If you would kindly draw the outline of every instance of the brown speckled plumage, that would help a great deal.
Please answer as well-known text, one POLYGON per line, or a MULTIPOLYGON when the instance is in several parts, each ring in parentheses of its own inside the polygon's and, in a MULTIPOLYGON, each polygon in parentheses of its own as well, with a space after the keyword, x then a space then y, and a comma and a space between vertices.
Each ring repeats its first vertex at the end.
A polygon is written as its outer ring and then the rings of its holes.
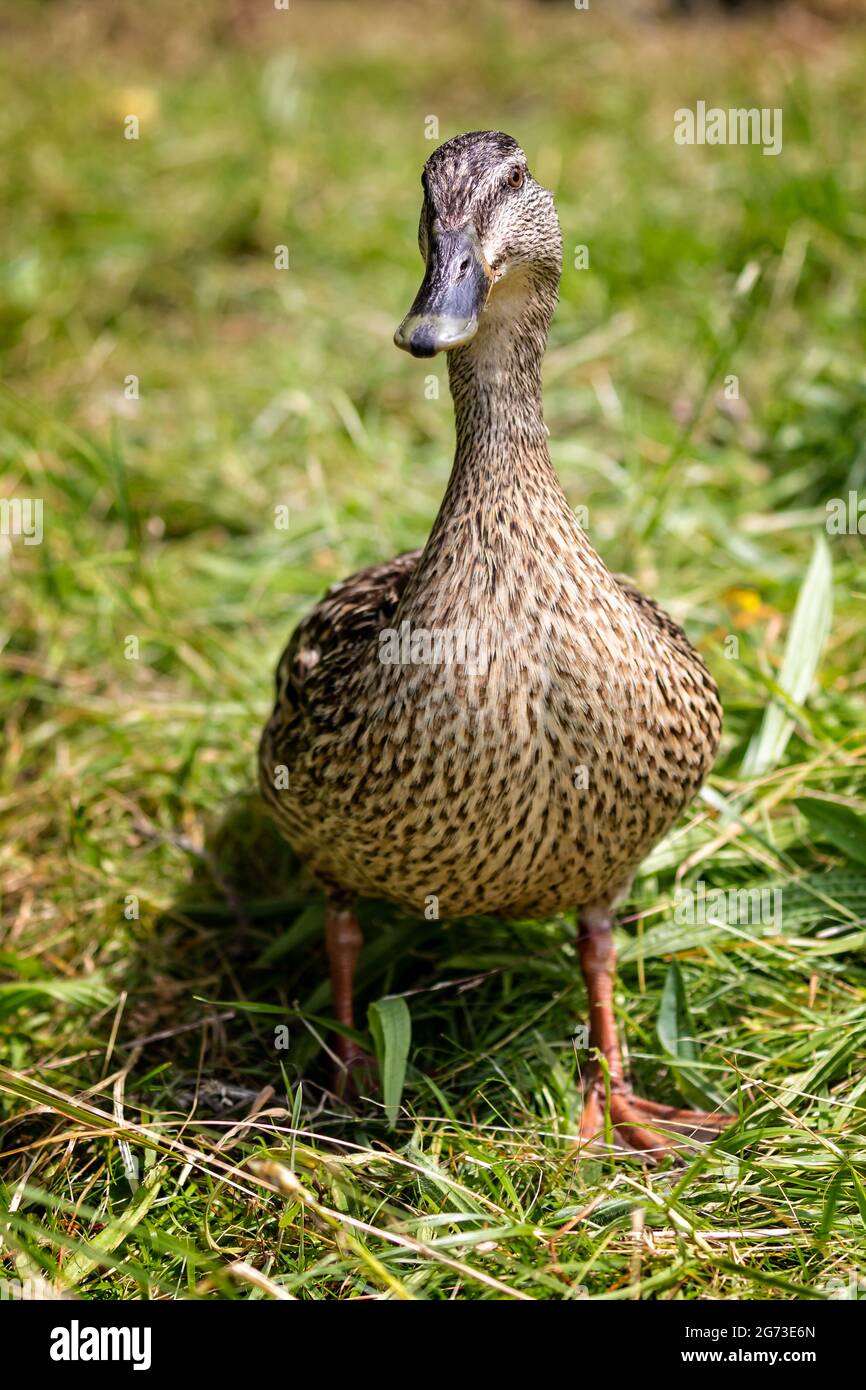
POLYGON ((460 227, 470 216, 496 281, 473 341, 447 354, 456 421, 456 456, 445 498, 425 548, 355 574, 332 589, 295 632, 278 667, 276 703, 259 750, 262 790, 287 838, 326 887, 338 893, 386 897, 420 914, 434 894, 442 917, 486 913, 533 916, 589 905, 611 908, 627 890, 636 868, 698 790, 718 749, 721 714, 714 681, 681 630, 657 605, 608 571, 574 517, 550 463, 541 408, 541 361, 558 288, 562 244, 551 196, 526 173, 519 198, 503 195, 502 164, 525 158, 507 135, 484 133, 460 137, 435 151, 426 168, 420 243, 424 254, 430 227, 460 227), (458 663, 382 664, 381 633, 407 623, 412 629, 481 633, 487 660, 483 671, 458 663))

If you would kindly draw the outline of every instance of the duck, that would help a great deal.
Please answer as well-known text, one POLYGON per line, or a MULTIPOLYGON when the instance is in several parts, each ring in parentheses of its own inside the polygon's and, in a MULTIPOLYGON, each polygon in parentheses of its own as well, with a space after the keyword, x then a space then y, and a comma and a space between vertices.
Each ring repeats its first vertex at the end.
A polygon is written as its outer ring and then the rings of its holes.
MULTIPOLYGON (((550 459, 542 405, 542 363, 562 270, 562 236, 552 193, 532 176, 523 148, 501 131, 475 131, 447 140, 430 155, 423 169, 419 243, 425 271, 417 296, 393 336, 397 347, 422 360, 445 354, 455 422, 455 456, 446 492, 424 547, 368 567, 333 585, 292 634, 276 669, 276 699, 258 749, 260 791, 282 834, 325 892, 324 930, 335 1022, 353 1030, 353 978, 363 942, 357 911, 359 896, 386 900, 419 917, 526 919, 575 912, 579 961, 587 992, 590 1052, 578 1140, 581 1145, 613 1140, 653 1161, 688 1136, 696 1143, 716 1134, 728 1118, 644 1100, 628 1084, 614 1014, 614 918, 642 861, 694 798, 717 756, 722 714, 716 684, 682 629, 655 602, 605 566, 567 499, 550 459)), ((359 1062, 358 1047, 342 1032, 334 1045, 345 1074, 359 1062)))

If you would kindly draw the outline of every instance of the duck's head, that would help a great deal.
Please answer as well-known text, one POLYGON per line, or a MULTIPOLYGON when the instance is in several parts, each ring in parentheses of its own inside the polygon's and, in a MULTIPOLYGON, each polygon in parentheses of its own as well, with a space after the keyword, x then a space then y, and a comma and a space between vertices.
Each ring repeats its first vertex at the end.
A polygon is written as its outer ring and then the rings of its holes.
POLYGON ((531 177, 524 152, 510 136, 490 131, 462 134, 439 147, 426 163, 422 177, 423 199, 418 240, 427 271, 410 310, 395 333, 395 344, 417 357, 430 357, 438 352, 462 347, 475 337, 484 318, 494 317, 497 304, 513 313, 516 302, 537 303, 547 323, 555 301, 561 267, 561 233, 551 194, 531 177))

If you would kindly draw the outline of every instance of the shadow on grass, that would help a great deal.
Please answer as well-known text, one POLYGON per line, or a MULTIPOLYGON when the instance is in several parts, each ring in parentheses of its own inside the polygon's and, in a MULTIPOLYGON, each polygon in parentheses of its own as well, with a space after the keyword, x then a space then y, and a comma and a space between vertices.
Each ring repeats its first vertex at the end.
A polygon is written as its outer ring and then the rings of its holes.
MULTIPOLYGON (((281 1100, 302 1081, 306 1096, 330 1093, 333 1071, 328 964, 324 941, 324 895, 282 838, 255 792, 238 795, 208 832, 201 851, 180 840, 176 843, 189 854, 192 867, 186 887, 159 919, 141 949, 136 975, 146 983, 148 1006, 133 1013, 136 1039, 146 1038, 151 1078, 159 1077, 166 1090, 160 1100, 185 1108, 198 1095, 199 1104, 226 1115, 241 1111, 268 1084, 281 1100)), ((358 907, 365 943, 356 974, 356 1028, 365 1033, 368 1003, 387 994, 418 991, 436 998, 455 963, 455 936, 445 923, 411 917, 385 902, 361 900, 358 907)), ((453 1010, 436 1007, 415 1011, 415 1041, 424 1044, 425 1057, 435 1053, 435 1036, 462 1031, 453 1010)), ((461 1039, 462 1047, 473 1047, 471 1028, 461 1039)), ((485 941, 492 925, 478 922, 485 941)))
MULTIPOLYGON (((142 944, 135 976, 142 986, 127 1019, 127 1044, 147 1044, 134 1073, 153 1107, 230 1120, 241 1117, 266 1087, 273 1088, 275 1103, 289 1108, 302 1082, 305 1114, 325 1112, 327 1127, 385 1125, 377 1096, 347 1108, 333 1095, 334 1055, 322 892, 278 832, 256 792, 239 794, 211 825, 202 848, 177 840, 191 865, 186 885, 142 944)), ((368 1004, 388 994, 406 995, 412 1021, 412 1045, 405 1093, 413 1111, 473 1110, 478 1101, 502 1117, 552 1089, 570 1123, 579 1112, 580 1070, 589 1063, 584 1043, 577 1052, 572 1041, 585 1022, 586 999, 578 961, 574 919, 510 922, 482 917, 440 922, 410 916, 383 901, 361 900, 358 906, 365 942, 356 974, 356 1028, 366 1033, 368 1004)), ((630 1070, 635 1089, 654 1099, 684 1104, 668 1062, 640 1054, 658 1051, 645 1008, 621 1028, 634 1047, 630 1070)), ((634 963, 623 963, 626 981, 634 976, 634 963)), ((659 966, 658 988, 667 968, 659 966)))

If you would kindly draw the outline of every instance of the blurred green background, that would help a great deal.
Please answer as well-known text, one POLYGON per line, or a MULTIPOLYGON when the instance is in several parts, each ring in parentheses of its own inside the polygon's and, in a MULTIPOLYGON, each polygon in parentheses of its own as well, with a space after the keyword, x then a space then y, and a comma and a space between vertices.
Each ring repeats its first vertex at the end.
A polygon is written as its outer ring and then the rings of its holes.
MULTIPOLYGON (((0 20, 0 244, 0 497, 44 499, 44 544, 0 537, 0 690, 6 733, 1 767, 0 1061, 29 1080, 0 1079, 9 1108, 10 1183, 29 1173, 31 1194, 5 1232, 5 1263, 104 1297, 250 1292, 224 1269, 239 1250, 295 1296, 545 1297, 607 1296, 815 1296, 862 1270, 862 1063, 866 857, 862 851, 865 669, 863 535, 826 536, 826 501, 866 489, 866 208, 863 197, 866 31, 856 5, 653 8, 524 3, 429 4, 255 3, 27 3, 0 20), (568 1034, 582 1014, 571 923, 445 925, 435 933, 370 907, 365 997, 410 987, 415 1046, 399 1132, 330 1107, 319 1043, 328 1009, 317 900, 259 813, 252 789, 255 744, 270 703, 273 666, 294 622, 329 582, 425 540, 449 473, 453 431, 444 365, 411 362, 390 340, 418 285, 419 174, 438 138, 478 127, 508 130, 558 200, 566 261, 544 378, 552 457, 603 558, 665 604, 701 648, 722 688, 727 726, 712 793, 743 819, 729 825, 699 806, 648 863, 626 912, 641 928, 626 949, 620 1010, 644 1086, 695 1099, 658 1023, 673 967, 684 972, 711 1093, 729 1095, 734 1074, 771 1108, 677 1198, 719 1259, 682 1232, 634 1265, 629 1236, 638 1170, 628 1158, 573 1164, 579 1085, 568 1034), (208 1165, 215 1139, 194 1078, 232 1082, 248 1098, 269 1083, 298 1119, 318 1105, 290 1160, 315 1176, 317 1199, 425 1242, 427 1253, 398 1267, 385 1235, 362 1252, 319 1227, 303 1242, 303 1208, 227 1197, 208 1165), (792 909, 778 941, 671 939, 673 889, 702 876, 718 886, 784 882, 792 909), (173 1161, 144 1144, 155 1205, 132 1239, 121 1234, 143 1170, 130 1168, 110 1096, 120 1068, 130 1114, 171 1129, 196 1101, 194 1180, 166 1199, 173 1161), (782 107, 784 151, 675 145, 674 111, 707 105, 782 107), (830 561, 790 657, 810 699, 780 691, 786 636, 818 536, 830 561), (773 700, 797 716, 791 741, 750 777, 742 762, 773 700), (552 1249, 544 1241, 603 1189, 602 1215, 552 1249), (789 1240, 746 1235, 738 1257, 712 1237, 735 1220, 747 1231, 786 1224, 789 1240), (103 1137, 68 1139, 82 1089, 108 1118, 90 1121, 103 1137), (495 1280, 458 1275, 436 1255, 448 1248, 495 1280), (274 1057, 272 1023, 292 1017, 289 1059, 274 1057), (840 809, 842 830, 815 819, 804 800, 840 809), (223 1203, 211 1243, 201 1233, 216 1191, 223 1203), (436 980, 475 978, 471 991, 434 991, 436 980), (348 1167, 333 1157, 347 1133, 358 1146, 348 1167), (106 1229, 98 1259, 77 1245, 106 1229)), ((670 1210, 641 1197, 642 1220, 669 1230, 670 1210)), ((234 1159, 280 1141, 252 1131, 234 1159)))

